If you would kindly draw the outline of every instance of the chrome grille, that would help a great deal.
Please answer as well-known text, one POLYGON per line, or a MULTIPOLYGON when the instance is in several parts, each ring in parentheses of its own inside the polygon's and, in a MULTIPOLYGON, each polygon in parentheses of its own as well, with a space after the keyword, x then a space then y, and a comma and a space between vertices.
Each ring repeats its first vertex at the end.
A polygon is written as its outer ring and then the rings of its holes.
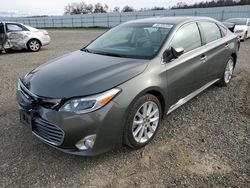
POLYGON ((29 91, 26 87, 19 78, 18 85, 18 91, 23 95, 27 98, 26 99, 31 101, 32 99, 33 106, 36 105, 37 105, 50 109, 54 109, 60 104, 61 100, 62 99, 58 99, 42 97, 36 95, 29 91))
POLYGON ((33 121, 32 128, 33 132, 42 139, 47 142, 54 145, 61 145, 62 142, 64 137, 64 132, 58 127, 52 124, 41 119, 36 119, 33 121))

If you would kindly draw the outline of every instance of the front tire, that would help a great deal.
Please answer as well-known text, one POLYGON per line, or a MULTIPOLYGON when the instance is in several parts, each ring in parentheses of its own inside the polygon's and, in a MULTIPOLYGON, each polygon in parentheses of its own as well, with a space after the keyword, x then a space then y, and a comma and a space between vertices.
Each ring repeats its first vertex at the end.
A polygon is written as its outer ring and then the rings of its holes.
POLYGON ((222 76, 218 82, 217 84, 222 87, 224 87, 228 85, 231 80, 233 74, 234 68, 234 60, 231 56, 228 61, 224 70, 224 72, 222 76))
POLYGON ((139 100, 135 101, 130 110, 124 130, 123 141, 124 144, 133 149, 138 149, 143 147, 149 143, 153 138, 158 130, 162 115, 162 111, 160 102, 159 101, 155 96, 150 94, 146 94, 138 99, 139 100))
POLYGON ((39 42, 37 39, 31 39, 27 44, 28 50, 32 52, 38 52, 40 50, 41 46, 40 40, 39 42))

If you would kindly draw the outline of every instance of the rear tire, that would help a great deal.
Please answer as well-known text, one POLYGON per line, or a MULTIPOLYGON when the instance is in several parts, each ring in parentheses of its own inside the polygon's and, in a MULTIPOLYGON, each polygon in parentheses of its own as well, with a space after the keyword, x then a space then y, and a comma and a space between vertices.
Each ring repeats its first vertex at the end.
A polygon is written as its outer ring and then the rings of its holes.
POLYGON ((40 40, 39 42, 37 39, 32 39, 28 41, 30 42, 27 43, 28 50, 32 52, 38 52, 40 50, 41 46, 40 40))
POLYGON ((230 57, 227 63, 221 78, 220 79, 217 83, 218 86, 222 87, 226 87, 229 83, 231 79, 233 74, 234 68, 235 63, 233 57, 230 57))
POLYGON ((128 115, 127 121, 124 129, 123 138, 123 143, 127 146, 133 149, 138 149, 143 147, 149 143, 152 140, 156 133, 159 127, 162 115, 162 111, 160 102, 159 102, 158 98, 153 95, 149 94, 146 94, 138 99, 132 105, 128 115))

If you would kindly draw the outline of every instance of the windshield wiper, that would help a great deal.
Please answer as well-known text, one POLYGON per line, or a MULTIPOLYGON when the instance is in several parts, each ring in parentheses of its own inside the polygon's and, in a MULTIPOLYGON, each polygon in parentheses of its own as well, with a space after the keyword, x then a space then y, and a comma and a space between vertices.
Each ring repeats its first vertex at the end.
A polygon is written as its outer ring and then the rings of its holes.
POLYGON ((88 52, 89 53, 93 53, 93 52, 86 48, 82 48, 81 51, 88 52))
POLYGON ((95 54, 103 55, 107 56, 120 57, 128 57, 128 56, 121 54, 116 54, 107 52, 103 52, 93 51, 86 48, 84 48, 80 50, 82 51, 95 54))
POLYGON ((96 52, 96 54, 109 56, 118 57, 128 57, 125 55, 121 54, 117 54, 106 52, 96 52))

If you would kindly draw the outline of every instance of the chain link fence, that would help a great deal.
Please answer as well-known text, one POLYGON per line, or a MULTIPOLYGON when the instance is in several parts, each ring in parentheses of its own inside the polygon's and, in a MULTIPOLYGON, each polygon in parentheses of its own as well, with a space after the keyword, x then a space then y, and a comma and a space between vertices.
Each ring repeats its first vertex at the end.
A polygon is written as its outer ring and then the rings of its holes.
POLYGON ((39 17, 22 17, 0 18, 0 21, 11 21, 20 22, 34 27, 41 28, 62 28, 69 27, 67 28, 86 27, 113 27, 122 23, 130 20, 146 18, 150 17, 165 16, 206 16, 214 18, 220 21, 223 21, 229 18, 236 17, 250 17, 250 5, 245 5, 243 6, 222 7, 210 8, 188 9, 165 10, 155 11, 132 12, 120 13, 112 13, 90 14, 57 16, 39 17))

